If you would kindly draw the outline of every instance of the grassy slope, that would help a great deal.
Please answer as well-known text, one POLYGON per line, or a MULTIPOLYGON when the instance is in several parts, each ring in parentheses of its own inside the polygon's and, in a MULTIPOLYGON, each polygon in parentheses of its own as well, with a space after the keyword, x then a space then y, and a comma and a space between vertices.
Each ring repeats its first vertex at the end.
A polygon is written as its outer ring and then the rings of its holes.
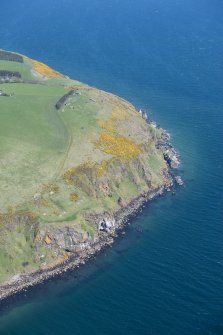
POLYGON ((155 138, 160 136, 160 131, 152 129, 139 115, 131 105, 121 99, 95 89, 90 89, 80 83, 61 76, 60 78, 46 78, 33 72, 31 61, 26 57, 23 64, 11 62, 0 61, 0 70, 19 71, 22 75, 23 83, 15 83, 1 84, 0 89, 11 96, 0 98, 0 181, 1 185, 0 202, 0 212, 3 218, 0 222, 1 245, 0 250, 0 282, 4 281, 13 274, 30 269, 36 268, 41 264, 40 255, 44 253, 44 261, 51 262, 54 257, 49 249, 43 248, 36 253, 35 249, 35 236, 38 229, 48 229, 70 225, 79 231, 93 234, 94 228, 87 225, 84 219, 84 214, 93 210, 97 212, 109 211, 118 208, 117 200, 120 196, 125 202, 144 189, 148 188, 148 181, 140 170, 143 167, 149 177, 151 186, 156 186, 164 182, 160 174, 161 169, 166 167, 162 154, 154 146, 155 138), (149 148, 149 152, 144 150, 139 157, 127 160, 101 149, 102 143, 98 144, 103 133, 119 140, 119 151, 122 152, 122 136, 139 148, 144 144, 149 148), (38 227, 32 225, 12 223, 17 212, 26 210, 34 213, 38 219, 38 227), (70 90, 71 85, 79 85, 78 94, 70 98, 60 110, 56 110, 55 103, 70 90), (63 177, 66 172, 79 166, 78 181, 72 177, 68 184, 63 177), (77 197, 77 201, 70 200, 73 193, 77 197), (99 177, 97 170, 98 166, 103 172, 99 177), (83 167, 86 161, 89 167, 83 167), (103 162, 109 165, 104 168, 103 162), (108 187, 105 192, 104 186, 108 187), (34 198, 37 193, 38 199, 34 198))

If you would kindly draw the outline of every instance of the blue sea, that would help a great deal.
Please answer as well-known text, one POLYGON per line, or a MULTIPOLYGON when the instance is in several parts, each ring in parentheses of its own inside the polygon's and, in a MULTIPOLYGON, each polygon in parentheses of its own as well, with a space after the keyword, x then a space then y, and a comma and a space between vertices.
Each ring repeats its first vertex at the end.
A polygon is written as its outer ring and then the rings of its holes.
POLYGON ((178 189, 175 196, 169 193, 145 206, 116 241, 113 247, 105 250, 94 260, 79 270, 71 272, 28 291, 0 304, 0 335, 150 335, 223 335, 223 127, 223 2, 219 0, 24 0, 7 0, 0 3, 0 48, 17 51, 44 62, 75 79, 114 93, 132 102, 136 107, 147 110, 155 121, 170 132, 172 142, 180 153, 182 162, 180 172, 185 181, 185 186, 178 189))

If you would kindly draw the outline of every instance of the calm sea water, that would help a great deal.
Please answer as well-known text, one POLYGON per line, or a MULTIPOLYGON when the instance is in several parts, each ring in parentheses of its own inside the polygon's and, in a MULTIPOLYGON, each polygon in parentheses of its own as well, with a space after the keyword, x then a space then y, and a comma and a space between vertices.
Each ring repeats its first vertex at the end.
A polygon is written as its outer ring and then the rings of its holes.
POLYGON ((79 271, 75 271, 16 297, 1 305, 0 324, 0 335, 102 334, 133 335, 185 335, 212 335, 223 334, 223 207, 222 200, 223 180, 222 176, 223 156, 222 144, 223 133, 223 3, 219 0, 39 0, 9 0, 1 2, 0 48, 18 51, 40 60, 77 79, 119 95, 150 112, 154 119, 172 134, 172 141, 182 156, 181 172, 185 180, 185 187, 178 190, 175 198, 170 194, 147 205, 139 215, 133 219, 125 234, 118 239, 113 247, 99 255, 96 260, 79 271))

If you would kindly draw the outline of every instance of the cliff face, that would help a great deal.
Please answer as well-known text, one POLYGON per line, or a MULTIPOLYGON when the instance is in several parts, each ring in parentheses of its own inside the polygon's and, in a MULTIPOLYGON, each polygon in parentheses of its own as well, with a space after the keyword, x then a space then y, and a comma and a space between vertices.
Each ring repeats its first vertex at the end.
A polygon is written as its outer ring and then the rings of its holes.
POLYGON ((23 56, 0 52, 0 71, 17 71, 20 75, 20 80, 16 83, 3 77, 0 89, 5 92, 6 96, 0 96, 0 130, 2 137, 0 152, 0 160, 3 167, 0 172, 0 180, 3 190, 0 196, 0 244, 0 283, 8 282, 17 275, 32 273, 40 269, 48 269, 71 258, 78 258, 84 251, 91 252, 96 245, 108 237, 113 235, 123 218, 139 206, 145 199, 149 199, 171 185, 172 181, 169 172, 169 166, 176 157, 174 150, 167 143, 167 134, 152 123, 145 121, 146 114, 139 113, 132 105, 123 99, 72 80, 62 75, 43 64, 23 56))

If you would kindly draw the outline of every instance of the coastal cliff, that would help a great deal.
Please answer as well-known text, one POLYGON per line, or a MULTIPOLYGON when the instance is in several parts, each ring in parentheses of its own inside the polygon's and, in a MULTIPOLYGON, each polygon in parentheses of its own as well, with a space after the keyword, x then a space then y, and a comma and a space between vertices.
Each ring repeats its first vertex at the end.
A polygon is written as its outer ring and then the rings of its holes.
POLYGON ((145 112, 137 111, 132 104, 114 95, 83 84, 59 73, 46 65, 18 54, 1 50, 0 55, 0 129, 1 133, 0 160, 1 164, 0 179, 2 190, 0 197, 0 299, 67 269, 76 266, 113 241, 118 229, 123 226, 127 218, 141 207, 143 203, 161 194, 174 183, 170 171, 179 165, 177 154, 170 144, 168 134, 148 118, 145 112))

